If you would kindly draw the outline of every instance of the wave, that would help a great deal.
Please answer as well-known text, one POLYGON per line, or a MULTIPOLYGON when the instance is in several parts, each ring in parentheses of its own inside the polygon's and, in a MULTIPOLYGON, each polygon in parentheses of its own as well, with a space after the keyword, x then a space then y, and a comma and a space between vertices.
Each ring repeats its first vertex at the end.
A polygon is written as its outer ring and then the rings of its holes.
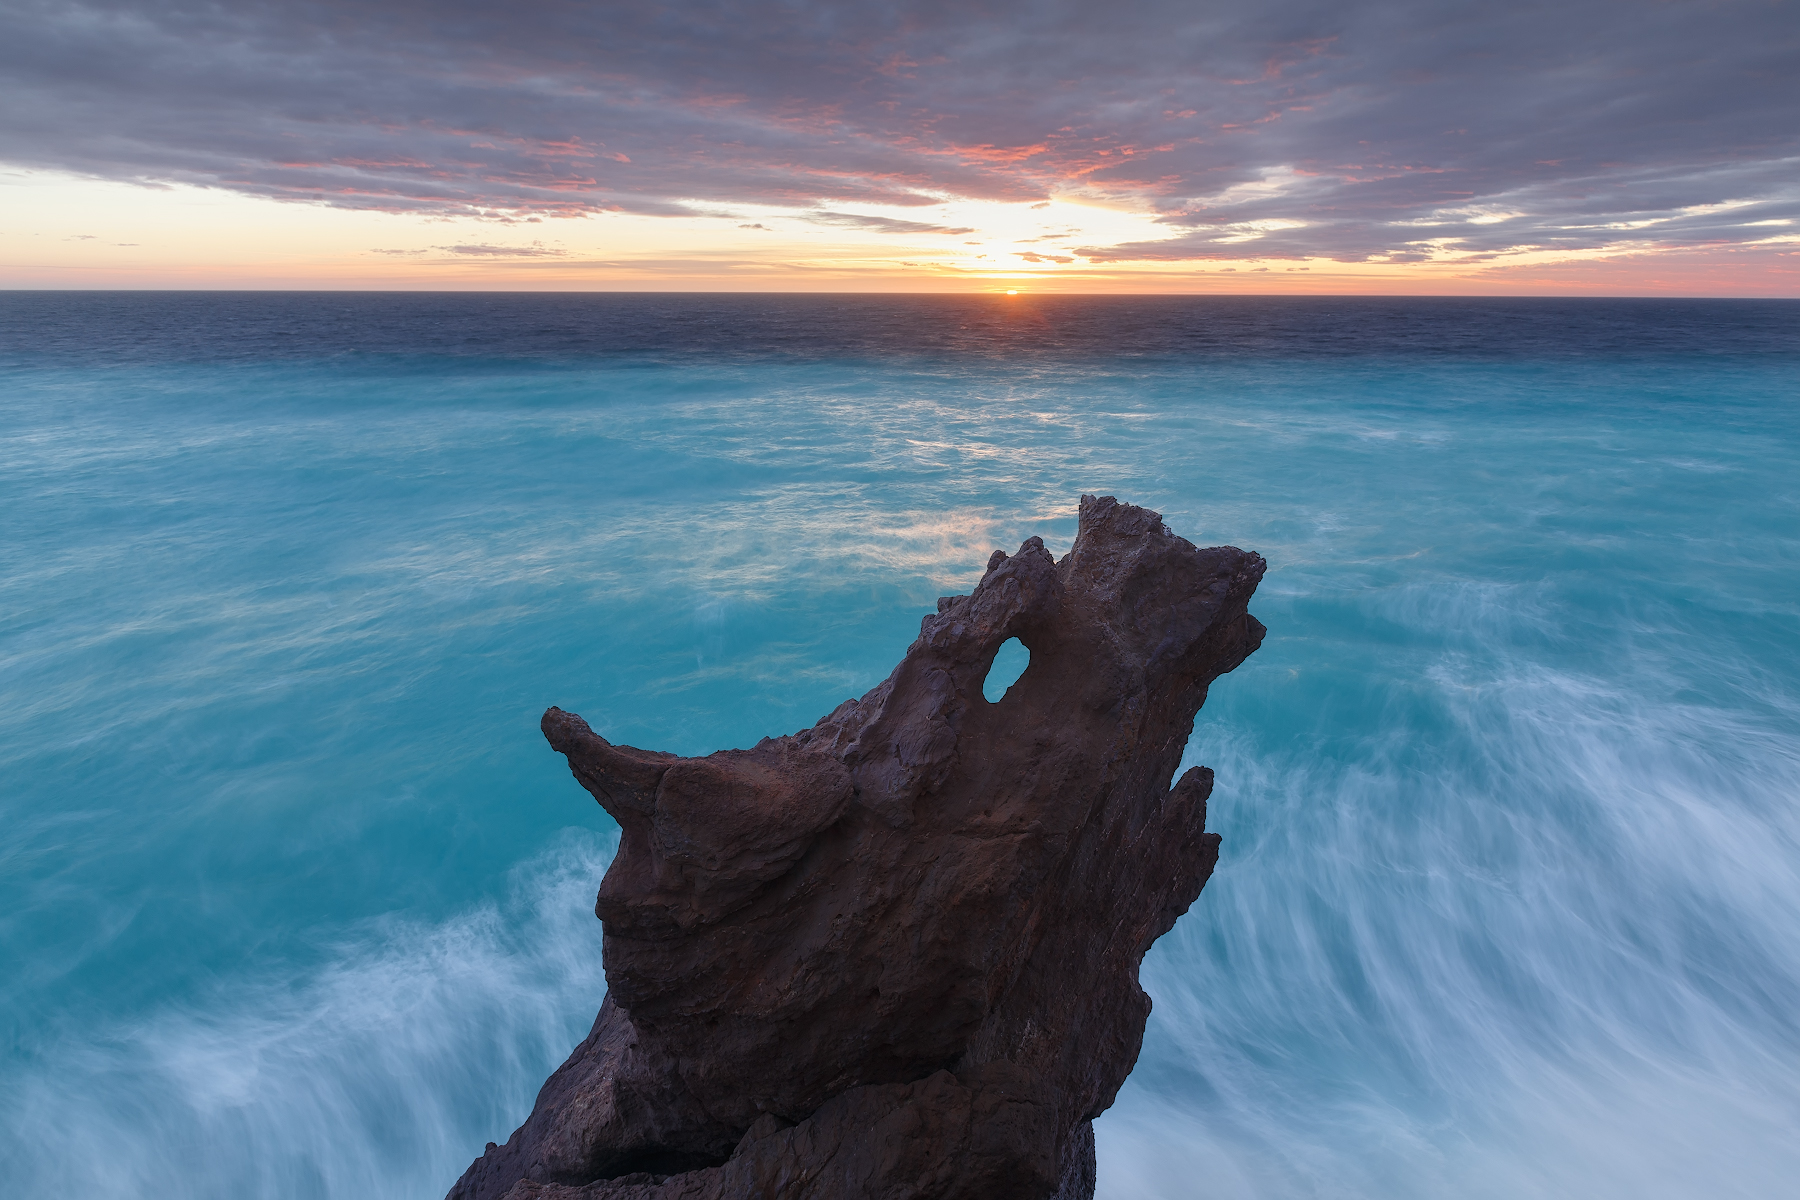
MULTIPOLYGON (((1550 615, 1533 595, 1443 587, 1402 589, 1392 601, 1436 651, 1397 662, 1348 734, 1278 740, 1236 708, 1244 693, 1220 686, 1189 751, 1219 773, 1212 823, 1226 834, 1220 868, 1198 905, 1145 961, 1144 981, 1156 1004, 1140 1067, 1098 1129, 1102 1197, 1506 1197, 1769 1197, 1800 1179, 1800 1018, 1791 1002, 1800 987, 1800 755, 1788 715, 1701 703, 1679 681, 1697 677, 1710 646, 1700 629, 1607 661, 1604 675, 1569 669, 1567 647, 1531 653, 1550 615)), ((1723 659, 1710 669, 1753 683, 1752 664, 1723 659)), ((1247 692, 1269 687, 1287 664, 1266 664, 1247 692)))
POLYGON ((605 987, 591 899, 616 843, 569 830, 549 852, 518 868, 508 897, 432 926, 394 920, 369 926, 308 979, 269 978, 60 1045, 5 1087, 0 1172, 15 1195, 77 1195, 92 1200, 179 1196, 191 1200, 305 1200, 326 1196, 437 1200, 489 1139, 504 1139, 528 1112, 539 1084, 586 1032, 605 987))

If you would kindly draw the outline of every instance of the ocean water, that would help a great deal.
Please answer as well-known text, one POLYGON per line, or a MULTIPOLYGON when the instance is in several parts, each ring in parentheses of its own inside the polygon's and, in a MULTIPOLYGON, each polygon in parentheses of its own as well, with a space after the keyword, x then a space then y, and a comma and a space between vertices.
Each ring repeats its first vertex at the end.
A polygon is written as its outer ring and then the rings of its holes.
POLYGON ((1139 1068, 1096 1129, 1105 1198, 1761 1198, 1792 1194, 1800 1152, 1800 302, 0 293, 0 1176, 16 1194, 190 1198, 437 1198, 488 1139, 504 1139, 595 1014, 604 986, 591 903, 614 833, 535 729, 549 703, 582 713, 609 739, 692 755, 798 729, 884 678, 939 595, 968 590, 991 552, 1037 534, 1063 553, 1082 491, 1149 505, 1191 541, 1257 549, 1271 565, 1253 610, 1271 630, 1261 652, 1214 687, 1186 755, 1214 767, 1222 862, 1201 900, 1144 963, 1154 1007, 1139 1068))

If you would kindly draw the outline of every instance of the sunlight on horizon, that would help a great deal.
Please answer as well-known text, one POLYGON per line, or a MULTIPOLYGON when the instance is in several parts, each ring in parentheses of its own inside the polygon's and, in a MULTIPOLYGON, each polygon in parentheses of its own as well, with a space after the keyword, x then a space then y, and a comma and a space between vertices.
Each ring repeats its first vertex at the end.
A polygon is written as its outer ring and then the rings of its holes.
POLYGON ((143 185, 15 169, 0 175, 6 222, 0 229, 0 285, 18 288, 300 288, 470 290, 1006 291, 1026 281, 1038 292, 1442 293, 1581 292, 1664 294, 1793 294, 1796 273, 1788 253, 1800 237, 1774 228, 1760 245, 1704 251, 1540 251, 1474 257, 1422 240, 1428 256, 1411 262, 1256 257, 1255 248, 1266 235, 1305 224, 1291 221, 1247 222, 1224 240, 1243 249, 1238 259, 1161 261, 1106 253, 1123 245, 1140 255, 1181 232, 1148 212, 1076 197, 1013 203, 956 199, 925 207, 858 205, 806 209, 687 202, 694 215, 660 216, 615 212, 568 216, 453 217, 268 199, 186 184, 143 185))

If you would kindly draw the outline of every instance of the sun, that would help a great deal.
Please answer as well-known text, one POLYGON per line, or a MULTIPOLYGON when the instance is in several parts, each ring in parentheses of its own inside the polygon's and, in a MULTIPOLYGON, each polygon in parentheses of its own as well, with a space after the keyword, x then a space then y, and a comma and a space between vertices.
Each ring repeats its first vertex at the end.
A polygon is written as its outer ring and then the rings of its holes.
POLYGON ((1013 289, 1008 289, 1005 294, 1009 296, 1014 296, 1018 294, 1017 290, 1013 289))

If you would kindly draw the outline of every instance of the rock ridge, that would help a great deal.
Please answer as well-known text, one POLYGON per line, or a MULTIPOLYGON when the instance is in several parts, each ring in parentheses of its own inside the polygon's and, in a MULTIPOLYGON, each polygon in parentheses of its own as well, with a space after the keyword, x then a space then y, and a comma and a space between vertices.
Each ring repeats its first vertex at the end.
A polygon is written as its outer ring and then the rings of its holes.
POLYGON ((1137 981, 1142 955, 1195 900, 1217 861, 1219 837, 1204 830, 1213 772, 1200 766, 1172 779, 1210 683, 1256 650, 1266 630, 1246 610, 1266 564, 1234 546, 1200 549, 1169 531, 1159 514, 1106 497, 1082 496, 1076 542, 1059 562, 1033 537, 1012 556, 996 551, 971 595, 943 597, 888 680, 799 733, 694 759, 610 744, 573 713, 548 709, 541 729, 580 783, 621 826, 620 846, 597 897, 608 991, 591 1032, 544 1085, 532 1114, 504 1146, 490 1145, 449 1192, 449 1200, 707 1200, 727 1197, 1087 1199, 1095 1189, 1092 1120, 1109 1107, 1138 1056, 1150 1003, 1137 981), (1000 645, 1015 636, 1030 650, 1029 667, 998 702, 981 690, 1000 645))

